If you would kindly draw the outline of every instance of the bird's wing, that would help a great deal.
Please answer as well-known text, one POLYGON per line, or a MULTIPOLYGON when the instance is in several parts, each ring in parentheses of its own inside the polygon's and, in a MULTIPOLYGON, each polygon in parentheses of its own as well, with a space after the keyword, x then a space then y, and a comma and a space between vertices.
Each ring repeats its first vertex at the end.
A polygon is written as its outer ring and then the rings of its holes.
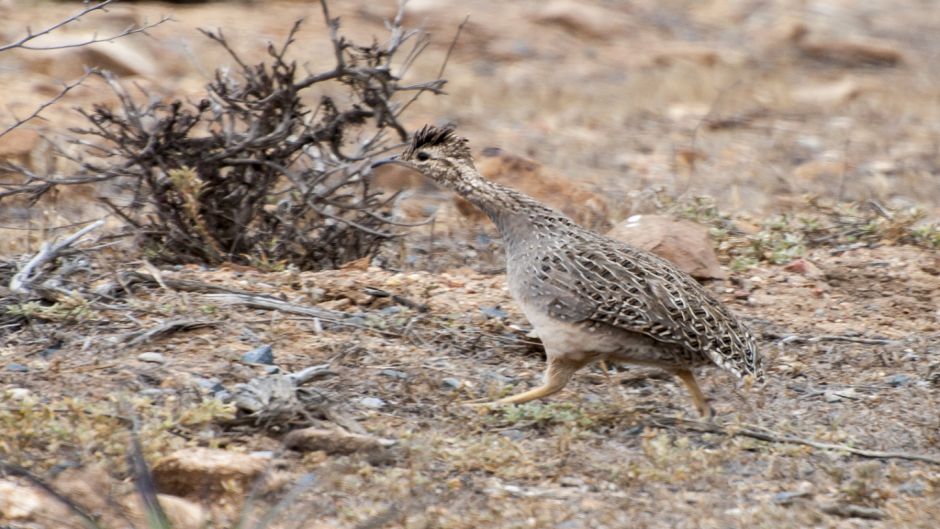
POLYGON ((611 240, 603 239, 589 249, 561 249, 565 254, 561 259, 552 259, 553 273, 543 280, 540 295, 551 317, 570 322, 594 322, 647 335, 659 341, 680 345, 690 350, 702 352, 716 364, 738 375, 753 374, 762 379, 762 371, 755 341, 749 331, 717 300, 692 278, 661 258, 611 240))

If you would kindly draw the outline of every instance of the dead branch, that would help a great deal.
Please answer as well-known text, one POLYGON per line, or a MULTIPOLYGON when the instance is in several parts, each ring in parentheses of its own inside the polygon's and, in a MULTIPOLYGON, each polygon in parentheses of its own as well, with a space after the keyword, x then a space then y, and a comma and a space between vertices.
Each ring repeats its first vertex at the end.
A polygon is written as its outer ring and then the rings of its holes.
POLYGON ((220 322, 213 321, 199 320, 180 319, 164 322, 148 330, 130 333, 124 336, 122 340, 129 346, 134 346, 149 342, 154 339, 177 332, 212 326, 220 325, 220 322))
POLYGON ((41 268, 48 262, 54 259, 65 249, 69 247, 88 233, 104 225, 104 220, 99 220, 84 227, 75 233, 60 241, 54 240, 45 242, 38 253, 25 264, 11 279, 9 287, 12 292, 23 294, 28 292, 30 288, 42 275, 41 268))
POLYGON ((788 434, 778 433, 762 427, 751 425, 730 425, 726 426, 709 422, 657 415, 650 417, 649 426, 661 428, 678 428, 697 432, 721 434, 731 437, 747 437, 772 443, 793 444, 807 446, 821 450, 840 451, 867 458, 880 459, 900 459, 925 462, 931 464, 940 465, 940 458, 926 455, 900 452, 877 451, 857 448, 846 445, 821 442, 788 434))
POLYGON ((868 338, 864 338, 852 336, 837 335, 804 336, 792 335, 779 340, 779 344, 783 345, 796 342, 811 343, 815 343, 835 341, 839 341, 872 345, 901 345, 903 342, 899 340, 868 338))
POLYGON ((114 2, 114 0, 105 0, 96 4, 91 5, 72 15, 46 28, 34 33, 27 27, 27 34, 15 41, 5 45, 0 45, 0 53, 15 48, 37 51, 41 51, 80 47, 102 42, 110 42, 131 35, 144 32, 172 19, 165 15, 156 22, 130 26, 124 30, 114 35, 103 37, 95 35, 91 38, 83 41, 63 45, 47 46, 35 46, 26 44, 35 39, 53 32, 95 11, 106 11, 106 7, 114 2))

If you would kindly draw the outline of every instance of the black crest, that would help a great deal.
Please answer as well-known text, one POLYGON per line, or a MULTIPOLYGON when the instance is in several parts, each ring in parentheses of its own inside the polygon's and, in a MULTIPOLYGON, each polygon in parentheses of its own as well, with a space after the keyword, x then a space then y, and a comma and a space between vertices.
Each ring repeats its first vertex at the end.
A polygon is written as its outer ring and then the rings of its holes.
POLYGON ((414 134, 411 147, 409 149, 412 153, 423 148, 442 145, 452 142, 458 139, 454 132, 454 127, 444 127, 440 128, 429 125, 426 125, 414 134))

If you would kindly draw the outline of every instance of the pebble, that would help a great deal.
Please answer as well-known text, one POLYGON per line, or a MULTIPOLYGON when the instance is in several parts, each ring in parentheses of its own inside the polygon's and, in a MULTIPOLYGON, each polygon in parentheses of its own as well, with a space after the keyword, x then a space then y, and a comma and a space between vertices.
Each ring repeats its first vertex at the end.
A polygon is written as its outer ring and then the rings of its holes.
POLYGON ((378 409, 384 407, 387 403, 382 399, 374 397, 366 397, 359 399, 359 404, 364 407, 372 409, 378 409))
POLYGON ((887 382, 890 386, 895 387, 899 387, 908 384, 912 379, 910 376, 902 374, 896 374, 887 378, 887 382))
POLYGON ((14 387, 6 390, 6 394, 11 400, 16 401, 20 401, 24 400, 30 396, 30 389, 24 388, 14 387))
POLYGON ((926 486, 921 481, 915 480, 911 480, 901 484, 897 490, 900 493, 911 495, 920 496, 925 492, 926 486))
POLYGON ((246 353, 242 356, 242 360, 249 363, 270 365, 274 364, 273 348, 269 345, 264 345, 246 353))
POLYGON ((162 354, 155 352, 145 352, 138 355, 137 359, 143 362, 157 363, 160 364, 165 363, 165 358, 162 354))
POLYGON ((442 386, 452 389, 457 389, 461 387, 461 382, 458 378, 448 377, 441 380, 442 386))
POLYGON ((501 319, 505 319, 508 317, 508 313, 498 307, 480 307, 479 310, 485 315, 489 318, 501 319))
POLYGON ((215 378, 208 379, 200 377, 194 377, 195 382, 202 388, 207 390, 215 394, 225 391, 225 387, 221 383, 219 379, 215 378))
POLYGON ((380 375, 402 380, 406 379, 410 376, 408 374, 402 371, 393 369, 384 369, 378 372, 380 375))
POLYGON ((30 371, 28 367, 22 364, 16 363, 11 363, 6 366, 7 371, 23 373, 30 371))

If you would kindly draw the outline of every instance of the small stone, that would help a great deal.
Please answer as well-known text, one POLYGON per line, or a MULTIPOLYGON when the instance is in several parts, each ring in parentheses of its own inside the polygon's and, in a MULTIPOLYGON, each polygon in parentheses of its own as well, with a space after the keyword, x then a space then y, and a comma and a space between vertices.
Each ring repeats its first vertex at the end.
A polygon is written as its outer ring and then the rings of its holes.
POLYGON ((902 374, 896 374, 887 378, 886 382, 893 387, 898 387, 903 386, 909 383, 912 379, 910 376, 902 374))
POLYGON ((219 379, 215 378, 208 379, 200 377, 194 377, 194 380, 199 387, 204 389, 214 394, 221 393, 219 392, 225 391, 225 387, 221 383, 219 379))
POLYGON ((387 377, 402 380, 409 378, 409 375, 405 372, 393 369, 384 369, 380 371, 379 370, 379 374, 387 377))
POLYGON ((498 319, 504 319, 508 317, 508 313, 498 307, 482 307, 478 310, 489 318, 498 319))
POLYGON ((11 372, 24 373, 29 372, 29 368, 23 364, 15 363, 11 363, 6 366, 6 370, 11 372))
POLYGON ((388 404, 382 399, 374 397, 365 397, 360 399, 359 400, 359 404, 364 407, 372 409, 380 409, 388 404))
POLYGON ((22 401, 26 399, 30 396, 30 390, 26 388, 14 387, 6 390, 6 396, 10 399, 14 401, 22 401))
POLYGON ((453 389, 459 389, 462 385, 460 380, 452 377, 448 377, 441 380, 442 385, 446 388, 453 389))
POLYGON ((165 358, 162 354, 155 352, 145 352, 138 355, 137 359, 143 362, 156 363, 161 364, 166 362, 165 358))
POLYGON ((897 490, 899 493, 917 496, 921 496, 926 491, 926 487, 923 482, 916 480, 911 480, 901 484, 897 490))
POLYGON ((242 356, 242 360, 248 363, 258 364, 273 365, 274 363, 273 348, 269 345, 264 345, 246 353, 242 356))
POLYGON ((270 374, 276 374, 280 372, 280 368, 278 366, 268 365, 264 367, 264 369, 265 373, 270 374))
POLYGON ((149 388, 138 391, 139 395, 146 397, 158 397, 164 395, 168 393, 172 393, 172 391, 164 389, 156 388, 149 388))

